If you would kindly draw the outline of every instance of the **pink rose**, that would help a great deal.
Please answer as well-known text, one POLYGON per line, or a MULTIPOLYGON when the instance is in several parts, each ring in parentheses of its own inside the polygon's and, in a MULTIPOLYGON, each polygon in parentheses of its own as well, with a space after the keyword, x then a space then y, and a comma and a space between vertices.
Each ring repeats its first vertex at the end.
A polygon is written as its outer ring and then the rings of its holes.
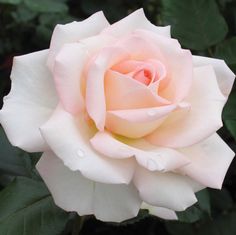
POLYGON ((195 192, 207 187, 221 188, 225 174, 234 154, 215 132, 222 126, 221 113, 234 81, 234 75, 222 60, 193 56, 189 50, 182 49, 178 41, 170 37, 170 27, 157 27, 147 20, 142 10, 138 10, 127 17, 112 25, 108 23, 101 11, 81 22, 74 22, 64 25, 57 25, 53 33, 49 50, 41 51, 15 58, 12 71, 12 88, 10 94, 5 98, 3 108, 0 113, 0 120, 12 144, 30 152, 44 152, 36 167, 52 194, 57 205, 68 211, 76 211, 80 215, 93 214, 99 219, 105 221, 121 221, 136 216, 141 207, 149 209, 152 214, 168 219, 177 219, 175 211, 182 211, 196 202, 195 192))

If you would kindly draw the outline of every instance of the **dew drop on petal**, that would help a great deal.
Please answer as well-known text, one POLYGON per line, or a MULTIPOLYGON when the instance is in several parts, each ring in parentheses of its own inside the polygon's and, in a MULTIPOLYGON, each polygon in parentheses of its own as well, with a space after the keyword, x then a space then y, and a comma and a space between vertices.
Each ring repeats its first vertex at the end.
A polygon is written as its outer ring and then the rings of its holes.
POLYGON ((190 109, 191 107, 191 105, 187 102, 181 102, 178 104, 179 108, 184 109, 190 109))
POLYGON ((78 157, 82 158, 85 157, 84 151, 80 149, 78 149, 77 152, 78 157))
POLYGON ((150 116, 155 116, 156 113, 155 110, 148 110, 147 115, 150 116))

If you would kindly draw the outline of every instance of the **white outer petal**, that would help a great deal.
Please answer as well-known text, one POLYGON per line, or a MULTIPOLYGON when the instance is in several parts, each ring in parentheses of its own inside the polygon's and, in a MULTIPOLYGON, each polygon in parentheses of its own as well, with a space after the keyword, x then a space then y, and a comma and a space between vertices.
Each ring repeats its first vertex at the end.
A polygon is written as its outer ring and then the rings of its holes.
POLYGON ((97 219, 99 219, 103 221, 120 222, 137 216, 139 210, 141 205, 141 200, 137 191, 133 184, 127 185, 122 184, 118 185, 110 184, 104 184, 96 183, 95 189, 94 208, 94 213, 97 219))
POLYGON ((225 142, 216 134, 214 134, 205 140, 199 143, 189 147, 179 150, 188 157, 191 162, 189 165, 179 169, 179 173, 185 174, 204 185, 210 187, 220 189, 222 186, 223 181, 228 168, 235 154, 225 142))
POLYGON ((228 97, 233 85, 235 77, 235 75, 230 69, 227 65, 224 60, 206 57, 198 56, 193 56, 193 61, 194 67, 197 67, 207 65, 212 65, 216 74, 217 81, 220 89, 223 94, 227 97, 228 97))
POLYGON ((57 104, 57 96, 51 75, 46 65, 46 62, 48 54, 48 50, 45 50, 21 56, 18 56, 14 58, 13 66, 11 74, 12 86, 10 93, 4 99, 4 104, 2 109, 0 112, 0 121, 12 145, 19 147, 30 152, 38 152, 43 151, 48 148, 40 133, 39 128, 50 116, 57 104))
POLYGON ((145 202, 154 206, 167 208, 173 210, 177 211, 181 211, 192 205, 197 202, 197 200, 194 193, 196 185, 193 181, 189 180, 189 178, 178 174, 172 173, 167 173, 151 172, 141 167, 136 170, 136 173, 134 179, 134 183, 138 190, 141 198, 145 202))
POLYGON ((85 178, 77 171, 72 171, 67 167, 63 163, 60 159, 51 152, 45 152, 42 156, 36 166, 37 169, 50 191, 53 197, 56 204, 63 209, 67 211, 76 211, 80 216, 84 215, 93 214, 93 200, 94 186, 94 182, 89 180, 85 178))
POLYGON ((140 208, 141 202, 137 191, 133 185, 115 184, 103 184, 92 181, 82 176, 79 171, 72 171, 67 167, 63 163, 60 159, 51 152, 47 152, 43 154, 36 167, 50 191, 57 205, 67 211, 76 211, 81 216, 90 214, 94 214, 99 219, 105 221, 119 222, 136 216, 140 208))
POLYGON ((178 218, 175 212, 176 211, 171 210, 166 208, 153 206, 144 202, 143 202, 141 206, 142 209, 148 209, 149 213, 149 214, 154 215, 163 219, 170 220, 178 220, 178 218))
POLYGON ((129 184, 133 176, 136 164, 133 159, 126 159, 120 160, 108 158, 94 151, 89 141, 96 131, 93 125, 89 125, 85 119, 84 112, 76 118, 69 113, 63 110, 60 105, 59 105, 49 120, 41 128, 41 132, 46 141, 55 154, 61 159, 63 160, 64 164, 74 171, 79 170, 83 176, 97 182, 115 184, 129 184))

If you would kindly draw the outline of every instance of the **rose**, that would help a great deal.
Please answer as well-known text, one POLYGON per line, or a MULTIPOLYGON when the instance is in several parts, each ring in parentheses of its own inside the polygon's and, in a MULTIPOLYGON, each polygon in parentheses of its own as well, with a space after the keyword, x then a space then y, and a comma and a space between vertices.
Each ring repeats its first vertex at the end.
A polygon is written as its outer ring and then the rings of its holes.
POLYGON ((222 60, 196 56, 192 56, 190 51, 182 49, 177 40, 170 38, 170 27, 158 27, 153 25, 146 19, 142 10, 139 10, 111 26, 100 11, 84 21, 57 26, 53 32, 50 49, 33 53, 15 58, 11 75, 12 81, 11 91, 4 101, 4 106, 0 113, 0 120, 12 144, 30 152, 44 151, 43 155, 37 165, 38 170, 52 194, 57 205, 68 211, 76 211, 79 215, 94 214, 99 219, 106 221, 121 221, 136 216, 141 206, 149 209, 152 214, 168 219, 177 219, 175 212, 184 210, 197 201, 194 193, 206 187, 221 188, 225 174, 234 154, 215 132, 222 126, 221 114, 234 80, 234 75, 222 60))

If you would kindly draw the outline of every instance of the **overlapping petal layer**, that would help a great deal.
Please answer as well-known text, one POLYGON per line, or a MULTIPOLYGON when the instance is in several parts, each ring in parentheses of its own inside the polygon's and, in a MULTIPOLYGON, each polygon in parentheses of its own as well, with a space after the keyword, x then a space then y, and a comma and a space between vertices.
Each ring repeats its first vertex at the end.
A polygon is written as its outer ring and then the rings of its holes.
POLYGON ((15 57, 11 74, 12 86, 10 93, 4 99, 4 105, 0 112, 0 121, 7 134, 8 137, 12 145, 19 147, 30 152, 36 152, 43 151, 48 148, 39 131, 39 127, 44 123, 45 123, 52 113, 56 106, 58 99, 52 77, 46 66, 46 62, 48 54, 48 50, 45 50, 21 56, 15 57))

